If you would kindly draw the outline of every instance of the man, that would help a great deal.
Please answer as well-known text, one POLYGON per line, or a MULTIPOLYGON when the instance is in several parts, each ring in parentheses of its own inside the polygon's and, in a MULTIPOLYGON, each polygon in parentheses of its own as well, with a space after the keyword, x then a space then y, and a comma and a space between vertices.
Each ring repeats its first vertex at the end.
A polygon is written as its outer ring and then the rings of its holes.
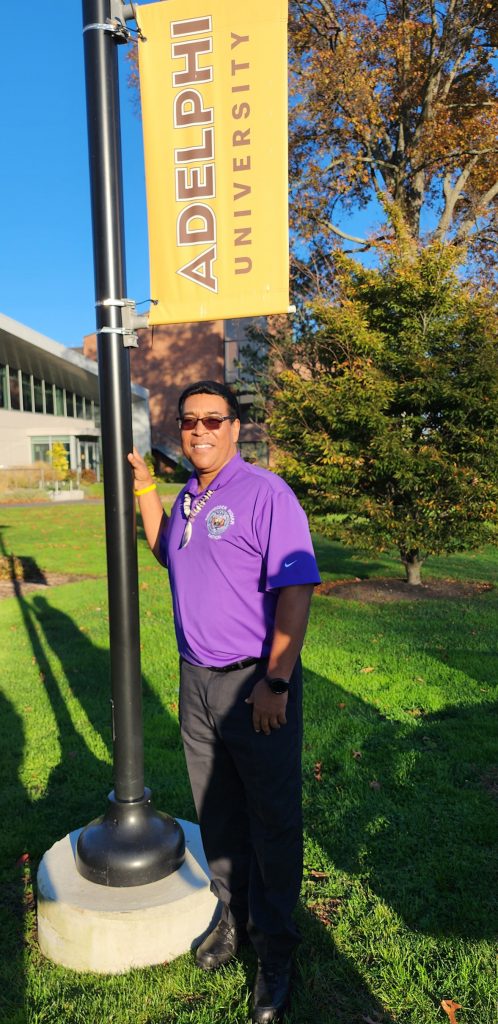
POLYGON ((301 773, 301 668, 299 656, 304 637, 313 587, 320 581, 305 514, 290 488, 275 474, 244 462, 236 450, 241 422, 237 400, 227 387, 212 381, 201 381, 186 388, 179 400, 179 421, 182 449, 196 471, 176 499, 169 520, 164 513, 153 479, 136 449, 129 455, 147 539, 156 558, 169 569, 176 633, 180 655, 180 723, 189 774, 214 891, 223 906, 220 921, 195 952, 198 965, 210 971, 228 962, 247 933, 258 955, 252 1020, 257 1024, 278 1021, 288 998, 292 952, 300 938, 292 917, 299 894, 302 872, 301 773))

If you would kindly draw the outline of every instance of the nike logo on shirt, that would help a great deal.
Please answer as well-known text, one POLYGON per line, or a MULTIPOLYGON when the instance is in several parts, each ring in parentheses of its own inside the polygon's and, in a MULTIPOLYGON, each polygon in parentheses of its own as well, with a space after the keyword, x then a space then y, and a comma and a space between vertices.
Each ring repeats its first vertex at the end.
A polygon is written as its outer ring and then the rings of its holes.
POLYGON ((291 566, 297 562, 297 559, 294 560, 290 562, 284 562, 284 567, 287 568, 291 567, 291 566))

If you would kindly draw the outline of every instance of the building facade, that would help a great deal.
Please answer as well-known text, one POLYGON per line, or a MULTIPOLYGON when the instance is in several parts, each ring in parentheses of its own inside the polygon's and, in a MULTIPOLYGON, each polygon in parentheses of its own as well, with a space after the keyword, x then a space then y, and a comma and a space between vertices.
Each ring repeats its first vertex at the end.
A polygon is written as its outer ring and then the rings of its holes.
MULTIPOLYGON (((27 466, 35 462, 49 462, 53 443, 60 442, 67 452, 70 468, 75 471, 94 470, 98 478, 100 474, 100 415, 97 365, 78 351, 68 348, 0 313, 0 467, 27 466)), ((151 448, 148 394, 144 387, 132 385, 133 436, 138 448, 144 452, 151 448)))
MULTIPOLYGON (((250 374, 244 374, 245 353, 253 344, 251 334, 254 327, 265 328, 265 318, 254 318, 189 324, 162 325, 138 330, 139 347, 131 350, 131 371, 132 381, 148 389, 151 426, 151 450, 160 466, 168 470, 183 462, 176 419, 179 396, 186 386, 196 380, 210 379, 235 385, 241 406, 242 422, 239 446, 244 456, 266 465, 268 460, 268 448, 262 426, 254 422, 253 395, 249 386, 242 383, 250 374)), ((97 360, 96 335, 85 336, 83 352, 89 359, 97 360)))

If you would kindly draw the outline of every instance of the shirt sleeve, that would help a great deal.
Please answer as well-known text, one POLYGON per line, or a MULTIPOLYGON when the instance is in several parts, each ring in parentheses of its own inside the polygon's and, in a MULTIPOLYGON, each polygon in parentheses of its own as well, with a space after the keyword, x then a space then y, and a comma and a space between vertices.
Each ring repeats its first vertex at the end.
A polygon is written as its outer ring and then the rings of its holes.
POLYGON ((262 590, 269 591, 283 587, 304 584, 320 584, 320 578, 306 515, 291 489, 287 489, 270 493, 266 499, 257 522, 257 532, 263 556, 262 590))

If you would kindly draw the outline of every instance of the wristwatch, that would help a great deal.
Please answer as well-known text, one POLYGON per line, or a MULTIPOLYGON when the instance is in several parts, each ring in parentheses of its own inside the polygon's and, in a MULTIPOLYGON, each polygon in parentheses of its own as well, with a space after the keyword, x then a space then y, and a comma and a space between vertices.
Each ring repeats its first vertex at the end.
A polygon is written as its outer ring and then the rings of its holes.
POLYGON ((288 681, 282 678, 274 677, 269 677, 268 674, 265 678, 266 682, 273 694, 277 695, 281 695, 288 692, 290 685, 288 681))

